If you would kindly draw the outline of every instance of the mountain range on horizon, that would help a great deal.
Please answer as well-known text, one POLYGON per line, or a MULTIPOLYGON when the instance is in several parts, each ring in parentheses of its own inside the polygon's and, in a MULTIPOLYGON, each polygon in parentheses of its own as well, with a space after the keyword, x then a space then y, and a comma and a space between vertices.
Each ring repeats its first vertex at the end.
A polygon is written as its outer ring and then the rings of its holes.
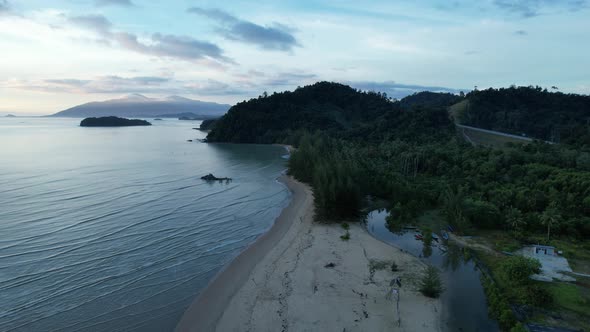
POLYGON ((122 98, 96 102, 91 102, 79 105, 50 115, 52 117, 98 117, 109 116, 132 117, 175 117, 188 116, 193 118, 204 119, 220 117, 227 112, 231 105, 195 100, 176 95, 163 98, 150 98, 141 94, 131 94, 122 98))

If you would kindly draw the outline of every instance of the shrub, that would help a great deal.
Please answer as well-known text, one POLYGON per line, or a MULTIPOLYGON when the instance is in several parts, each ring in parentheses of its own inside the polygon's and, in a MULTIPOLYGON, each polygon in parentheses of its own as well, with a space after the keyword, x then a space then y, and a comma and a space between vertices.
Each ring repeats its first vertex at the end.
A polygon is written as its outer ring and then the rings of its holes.
POLYGON ((396 263, 394 262, 392 262, 391 265, 391 271, 394 272, 398 271, 398 267, 396 263))
POLYGON ((350 239, 350 233, 347 231, 344 235, 340 236, 341 239, 345 241, 346 241, 350 239))
POLYGON ((496 284, 488 277, 482 274, 482 282, 488 302, 488 309, 490 316, 496 318, 502 330, 509 331, 517 322, 513 314, 507 301, 496 284))
POLYGON ((551 293, 545 288, 539 285, 531 285, 525 287, 519 292, 520 296, 520 300, 524 303, 532 306, 543 307, 553 304, 553 297, 551 293))
POLYGON ((510 332, 527 332, 528 330, 524 327, 522 323, 517 323, 515 326, 510 329, 510 332))
POLYGON ((348 223, 345 222, 341 224, 341 227, 346 230, 349 230, 350 227, 348 223))
POLYGON ((443 291, 444 291, 438 270, 435 267, 429 266, 426 271, 420 283, 420 287, 419 289, 422 294, 428 297, 434 298, 438 298, 443 291))
POLYGON ((532 281, 529 276, 540 272, 541 263, 536 259, 521 257, 523 256, 512 256, 502 261, 499 267, 499 273, 498 277, 501 278, 505 286, 509 287, 514 286, 524 286, 529 285, 532 281))

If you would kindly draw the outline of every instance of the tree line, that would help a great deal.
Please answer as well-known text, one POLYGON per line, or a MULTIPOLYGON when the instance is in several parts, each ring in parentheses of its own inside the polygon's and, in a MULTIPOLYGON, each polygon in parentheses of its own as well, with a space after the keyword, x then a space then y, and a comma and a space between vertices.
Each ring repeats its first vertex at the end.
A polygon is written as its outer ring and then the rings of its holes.
MULTIPOLYGON (((508 144, 502 149, 470 146, 458 135, 447 111, 450 105, 462 99, 457 96, 432 97, 431 93, 414 95, 400 101, 393 101, 382 94, 362 92, 339 84, 324 82, 296 90, 259 98, 239 104, 217 122, 208 138, 212 141, 259 143, 290 143, 298 147, 289 160, 289 172, 298 179, 311 184, 314 191, 317 214, 320 218, 338 220, 358 217, 368 197, 388 200, 393 219, 412 220, 428 209, 441 209, 450 224, 461 230, 472 228, 503 229, 519 237, 530 232, 552 235, 565 234, 578 237, 590 236, 590 153, 580 144, 548 144, 541 142, 526 144, 508 144)), ((563 98, 562 94, 537 91, 547 97, 563 98)), ((474 92, 465 97, 471 102, 474 92)))

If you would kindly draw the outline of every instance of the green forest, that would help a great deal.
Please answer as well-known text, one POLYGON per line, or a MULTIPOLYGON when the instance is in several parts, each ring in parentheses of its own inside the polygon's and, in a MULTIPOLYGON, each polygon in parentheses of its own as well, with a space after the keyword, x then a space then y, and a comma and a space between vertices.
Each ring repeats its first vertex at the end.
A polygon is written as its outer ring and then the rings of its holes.
MULTIPOLYGON (((460 112, 461 122, 486 128, 520 130, 539 134, 544 140, 551 133, 553 122, 532 120, 550 115, 572 125, 588 111, 588 97, 549 92, 532 87, 477 91, 461 96, 423 92, 396 101, 381 93, 359 91, 341 84, 321 82, 292 91, 266 95, 238 104, 214 124, 207 140, 211 142, 276 143, 292 144, 298 148, 289 159, 289 172, 299 180, 312 184, 318 218, 329 220, 353 219, 359 216, 368 198, 386 200, 395 219, 410 221, 424 212, 435 208, 443 211, 447 222, 458 230, 489 229, 508 231, 517 238, 533 233, 551 236, 566 235, 579 238, 590 237, 590 152, 582 137, 562 138, 562 144, 549 144, 539 141, 529 144, 509 144, 500 149, 470 145, 456 132, 453 119, 449 114, 449 107, 465 100, 470 105, 460 112), (537 115, 533 111, 538 103, 528 104, 527 94, 538 95, 554 112, 541 109, 537 115), (503 127, 498 115, 500 109, 524 120, 512 123, 513 127, 503 127), (566 111, 554 111, 565 99, 571 107, 566 111), (498 98, 499 105, 492 103, 492 98, 498 98)), ((588 134, 588 125, 584 123, 583 130, 588 134)))
POLYGON ((558 92, 551 93, 540 87, 509 87, 511 88, 491 89, 470 92, 467 97, 468 102, 458 116, 460 122, 467 125, 521 135, 524 135, 543 140, 588 148, 590 148, 590 134, 588 127, 590 120, 590 96, 571 94, 566 94, 558 92))

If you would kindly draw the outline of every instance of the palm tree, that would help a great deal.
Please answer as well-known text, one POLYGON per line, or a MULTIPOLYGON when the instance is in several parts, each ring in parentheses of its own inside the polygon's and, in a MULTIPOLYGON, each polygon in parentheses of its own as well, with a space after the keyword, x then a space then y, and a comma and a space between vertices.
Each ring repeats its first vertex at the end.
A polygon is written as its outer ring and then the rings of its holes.
POLYGON ((541 221, 543 225, 547 226, 547 239, 549 242, 551 227, 560 221, 562 217, 558 210, 556 202, 552 202, 545 210, 541 215, 541 221))
POLYGON ((521 211, 516 208, 512 207, 511 207, 509 208, 508 209, 506 219, 507 221, 513 229, 515 231, 520 231, 522 226, 523 226, 524 222, 521 211))

